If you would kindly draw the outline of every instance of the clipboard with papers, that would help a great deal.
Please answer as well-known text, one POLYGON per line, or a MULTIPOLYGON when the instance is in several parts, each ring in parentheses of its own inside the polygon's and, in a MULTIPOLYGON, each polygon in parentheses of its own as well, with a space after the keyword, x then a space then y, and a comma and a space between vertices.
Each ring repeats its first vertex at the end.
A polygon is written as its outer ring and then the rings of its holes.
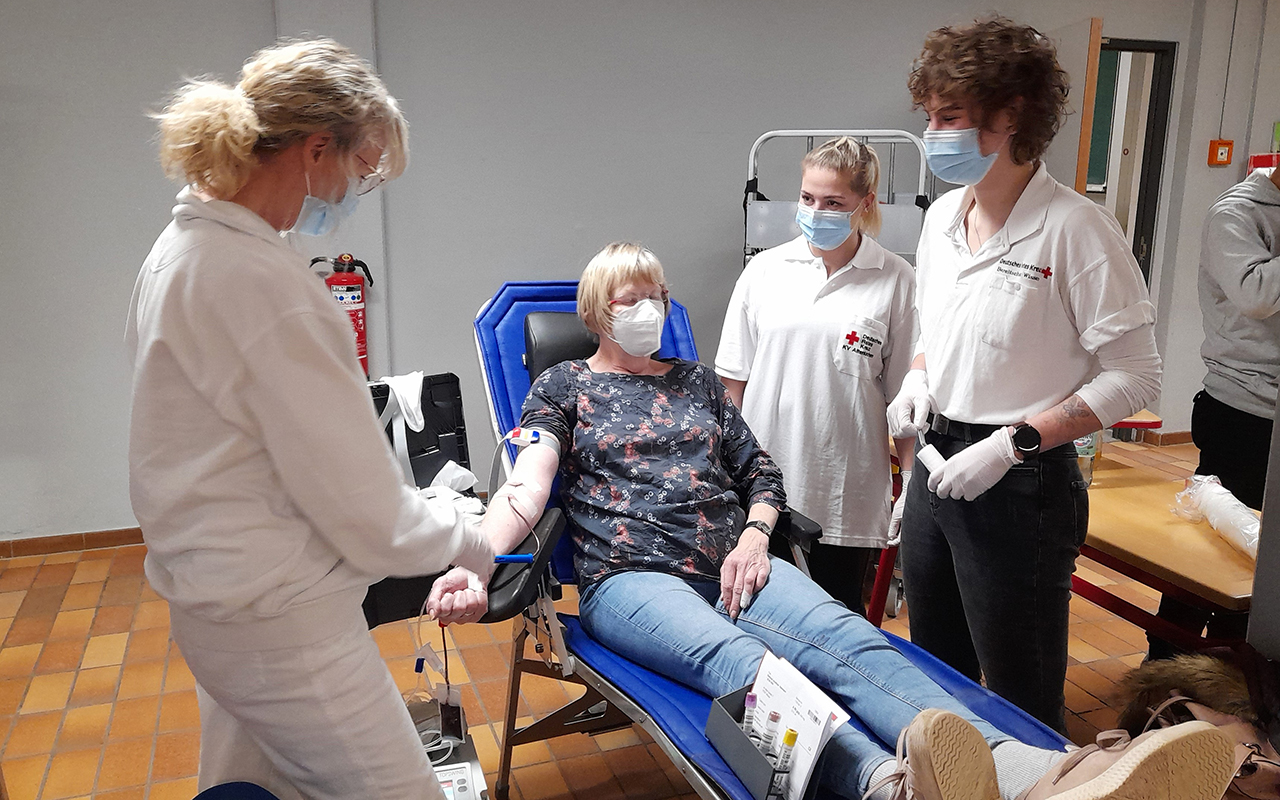
POLYGON ((709 740, 741 780, 756 800, 775 798, 798 800, 803 797, 823 748, 837 729, 849 720, 848 713, 787 661, 772 654, 765 654, 753 684, 716 700, 712 705, 706 730, 709 740), (777 740, 788 727, 796 731, 796 740, 791 753, 789 770, 776 770, 777 752, 763 753, 742 728, 744 698, 749 691, 756 695, 756 733, 772 711, 778 713, 777 740))
POLYGON ((771 710, 780 712, 779 730, 793 729, 797 732, 790 772, 783 778, 781 796, 786 800, 799 800, 803 795, 819 755, 834 731, 849 720, 849 714, 787 661, 770 653, 765 654, 752 689, 757 699, 756 717, 767 719, 771 710))

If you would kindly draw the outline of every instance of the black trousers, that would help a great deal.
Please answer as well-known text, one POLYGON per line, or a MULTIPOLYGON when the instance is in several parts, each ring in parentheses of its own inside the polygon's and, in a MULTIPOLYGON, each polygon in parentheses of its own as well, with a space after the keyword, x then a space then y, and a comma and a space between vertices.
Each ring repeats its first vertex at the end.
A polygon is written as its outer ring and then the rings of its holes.
MULTIPOLYGON (((994 487, 972 501, 942 499, 928 490, 928 471, 918 458, 905 509, 901 550, 912 641, 975 681, 985 676, 987 687, 1060 732, 1064 731, 1064 684, 1066 675, 1071 574, 1087 531, 1088 495, 1070 442, 1010 469, 994 487)), ((964 448, 965 441, 929 432, 928 440, 947 459, 964 448)))
MULTIPOLYGON (((865 607, 863 601, 863 588, 873 557, 878 558, 880 549, 840 546, 817 541, 813 543, 807 557, 807 561, 811 578, 834 599, 842 603, 850 610, 865 617, 865 607)), ((792 552, 779 535, 771 538, 770 553, 794 565, 795 561, 792 552)))
MULTIPOLYGON (((1265 487, 1273 421, 1235 408, 1220 401, 1202 390, 1193 398, 1192 439, 1201 452, 1196 474, 1217 476, 1224 487, 1251 508, 1261 509, 1265 487)), ((1158 616, 1189 630, 1206 633, 1213 638, 1243 638, 1247 630, 1248 613, 1214 613, 1166 595, 1161 601, 1158 616)), ((1149 633, 1148 659, 1168 658, 1183 652, 1179 648, 1149 633)))
POLYGON ((866 611, 863 601, 863 589, 873 556, 878 557, 880 550, 876 549, 825 544, 820 541, 814 543, 808 558, 808 562, 812 579, 831 596, 842 603, 850 610, 865 617, 866 611))

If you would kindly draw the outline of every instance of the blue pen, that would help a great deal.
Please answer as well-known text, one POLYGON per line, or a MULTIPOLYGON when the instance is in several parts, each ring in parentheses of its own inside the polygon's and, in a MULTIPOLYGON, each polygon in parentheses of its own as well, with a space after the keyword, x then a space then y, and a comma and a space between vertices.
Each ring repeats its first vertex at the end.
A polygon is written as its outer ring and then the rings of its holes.
POLYGON ((510 555, 496 555, 493 562, 497 564, 510 563, 533 563, 534 559, 534 554, 512 554, 510 555))

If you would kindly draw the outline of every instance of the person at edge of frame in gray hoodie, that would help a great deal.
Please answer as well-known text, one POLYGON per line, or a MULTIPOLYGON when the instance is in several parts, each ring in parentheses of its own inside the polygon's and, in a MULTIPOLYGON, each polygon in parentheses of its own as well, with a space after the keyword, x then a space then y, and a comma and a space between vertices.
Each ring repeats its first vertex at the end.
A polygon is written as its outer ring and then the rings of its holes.
MULTIPOLYGON (((1268 174, 1259 169, 1226 191, 1212 206, 1204 223, 1198 285, 1205 337, 1200 353, 1209 372, 1193 401, 1192 436, 1201 454, 1196 474, 1214 475, 1240 500, 1254 509, 1262 508, 1280 367, 1280 169, 1268 174)), ((1187 628, 1207 625, 1209 637, 1243 638, 1247 627, 1248 612, 1215 614, 1195 608, 1167 595, 1162 600, 1158 615, 1187 628)), ((1149 659, 1168 657, 1179 652, 1168 643, 1149 635, 1149 659)))

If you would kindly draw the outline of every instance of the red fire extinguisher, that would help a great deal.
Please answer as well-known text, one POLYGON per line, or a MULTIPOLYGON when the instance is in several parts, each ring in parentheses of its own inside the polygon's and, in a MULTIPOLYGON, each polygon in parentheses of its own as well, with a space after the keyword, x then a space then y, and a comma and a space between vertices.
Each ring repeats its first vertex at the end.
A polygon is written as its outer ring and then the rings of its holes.
POLYGON ((365 291, 366 277, 371 288, 373 281, 368 266, 348 253, 344 253, 333 259, 323 256, 312 258, 311 265, 322 262, 329 263, 333 266, 333 273, 325 278, 325 282, 337 302, 349 315, 355 334, 356 347, 360 363, 367 377, 369 373, 368 366, 367 341, 365 315, 365 291), (357 267, 364 271, 363 276, 357 272, 357 267))

